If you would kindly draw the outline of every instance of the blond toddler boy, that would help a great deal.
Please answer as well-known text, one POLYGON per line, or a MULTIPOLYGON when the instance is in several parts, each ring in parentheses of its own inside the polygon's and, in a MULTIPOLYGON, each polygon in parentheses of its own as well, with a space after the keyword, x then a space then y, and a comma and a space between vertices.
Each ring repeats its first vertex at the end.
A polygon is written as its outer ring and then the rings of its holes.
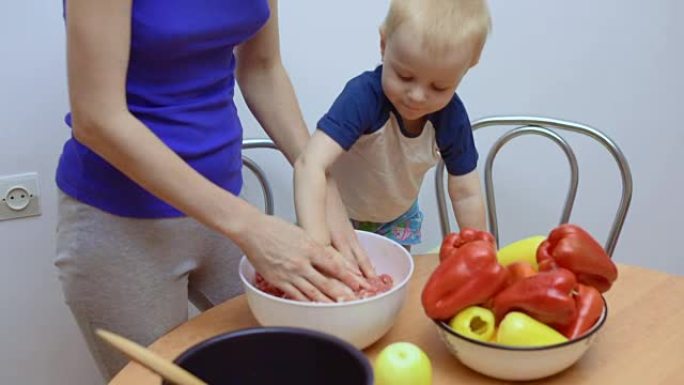
POLYGON ((299 223, 315 240, 336 248, 360 267, 360 271, 367 277, 375 274, 366 256, 353 235, 352 227, 384 235, 407 247, 420 243, 420 232, 423 216, 417 203, 420 186, 427 171, 443 159, 448 173, 448 191, 458 226, 485 229, 485 213, 479 178, 476 168, 478 159, 469 119, 465 108, 455 91, 468 70, 477 64, 490 28, 490 16, 484 0, 392 0, 389 11, 380 29, 381 65, 350 80, 329 110, 319 121, 316 130, 295 165, 295 204, 299 223))

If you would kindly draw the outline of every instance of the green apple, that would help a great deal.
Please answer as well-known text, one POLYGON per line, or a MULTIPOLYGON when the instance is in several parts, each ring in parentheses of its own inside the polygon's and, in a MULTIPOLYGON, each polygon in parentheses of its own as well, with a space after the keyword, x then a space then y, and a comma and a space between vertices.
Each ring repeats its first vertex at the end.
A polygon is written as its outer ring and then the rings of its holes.
POLYGON ((375 385, 432 385, 432 366, 430 360, 423 350, 414 344, 407 342, 396 342, 385 347, 379 354, 375 360, 374 365, 375 385))
POLYGON ((449 325, 453 330, 460 334, 469 338, 475 339, 488 342, 490 341, 495 332, 495 317, 492 311, 486 308, 477 306, 471 306, 464 309, 457 314, 450 320, 449 325))

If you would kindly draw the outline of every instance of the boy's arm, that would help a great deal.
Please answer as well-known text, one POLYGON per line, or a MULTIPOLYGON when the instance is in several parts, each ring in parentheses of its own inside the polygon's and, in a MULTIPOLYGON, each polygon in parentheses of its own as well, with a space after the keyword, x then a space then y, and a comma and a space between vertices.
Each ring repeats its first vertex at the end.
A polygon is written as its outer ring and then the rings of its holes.
POLYGON ((304 150, 295 163, 294 172, 294 186, 296 215, 300 226, 316 241, 325 245, 331 245, 330 232, 326 218, 327 180, 328 169, 344 151, 341 146, 322 131, 316 130, 307 144, 304 150))
POLYGON ((479 174, 476 169, 469 173, 459 176, 448 174, 448 190, 456 220, 460 229, 467 227, 486 231, 486 218, 484 201, 481 190, 479 174))
POLYGON ((316 240, 332 246, 344 256, 348 266, 362 272, 365 277, 371 278, 376 275, 368 257, 360 245, 338 192, 334 179, 328 176, 328 169, 341 154, 352 147, 354 143, 381 119, 385 106, 378 71, 367 71, 347 82, 343 90, 337 97, 326 114, 318 121, 318 127, 295 166, 295 205, 300 225, 316 240))
POLYGON ((328 176, 328 169, 344 151, 340 145, 322 131, 316 129, 305 149, 295 163, 294 176, 295 207, 299 225, 316 241, 325 245, 331 245, 344 256, 347 267, 368 278, 376 277, 376 273, 368 257, 359 244, 333 178, 328 176))
POLYGON ((367 278, 373 278, 377 276, 374 268, 365 250, 361 247, 349 217, 348 213, 337 188, 336 182, 334 178, 328 176, 327 205, 327 221, 330 232, 331 242, 332 246, 344 256, 345 256, 351 268, 359 270, 367 278))

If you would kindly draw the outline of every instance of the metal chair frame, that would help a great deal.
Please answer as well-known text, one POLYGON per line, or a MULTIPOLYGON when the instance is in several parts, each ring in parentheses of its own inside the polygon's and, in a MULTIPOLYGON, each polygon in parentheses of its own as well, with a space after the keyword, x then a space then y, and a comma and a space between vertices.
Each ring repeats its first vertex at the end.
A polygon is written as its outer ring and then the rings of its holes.
MULTIPOLYGON (((269 215, 274 215, 274 204, 272 188, 263 169, 257 165, 255 161, 245 155, 242 155, 243 165, 251 171, 256 177, 260 184, 264 198, 265 212, 269 215)), ((242 143, 242 150, 255 149, 262 149, 266 148, 270 149, 279 150, 275 143, 269 139, 258 139, 244 139, 242 143)))
MULTIPOLYGON (((473 131, 490 126, 518 126, 504 134, 495 141, 487 156, 485 166, 485 191, 490 233, 494 235, 497 245, 499 244, 498 224, 492 174, 492 170, 494 159, 503 146, 511 140, 519 136, 531 134, 543 136, 555 142, 564 152, 570 165, 571 177, 569 188, 559 224, 568 223, 576 196, 578 183, 578 167, 575 155, 568 143, 551 128, 583 134, 597 141, 607 149, 616 161, 621 175, 622 185, 622 192, 619 206, 606 242, 604 247, 607 253, 612 256, 625 220, 631 202, 633 185, 632 177, 629 165, 621 150, 613 140, 599 130, 589 126, 578 123, 542 117, 524 116, 496 116, 480 119, 472 124, 473 131)), ((440 160, 435 173, 435 185, 441 230, 444 237, 451 231, 447 209, 444 181, 445 164, 440 160)))

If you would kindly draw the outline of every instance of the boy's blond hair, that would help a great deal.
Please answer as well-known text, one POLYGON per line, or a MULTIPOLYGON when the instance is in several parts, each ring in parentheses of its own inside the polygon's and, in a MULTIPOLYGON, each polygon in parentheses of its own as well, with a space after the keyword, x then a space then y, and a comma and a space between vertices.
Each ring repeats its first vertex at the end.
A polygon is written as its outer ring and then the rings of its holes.
POLYGON ((381 27, 385 39, 389 40, 393 32, 401 25, 409 22, 417 34, 417 43, 423 45, 432 53, 440 53, 464 44, 474 44, 473 48, 479 52, 484 45, 491 26, 490 14, 485 0, 391 0, 389 11, 381 27))

